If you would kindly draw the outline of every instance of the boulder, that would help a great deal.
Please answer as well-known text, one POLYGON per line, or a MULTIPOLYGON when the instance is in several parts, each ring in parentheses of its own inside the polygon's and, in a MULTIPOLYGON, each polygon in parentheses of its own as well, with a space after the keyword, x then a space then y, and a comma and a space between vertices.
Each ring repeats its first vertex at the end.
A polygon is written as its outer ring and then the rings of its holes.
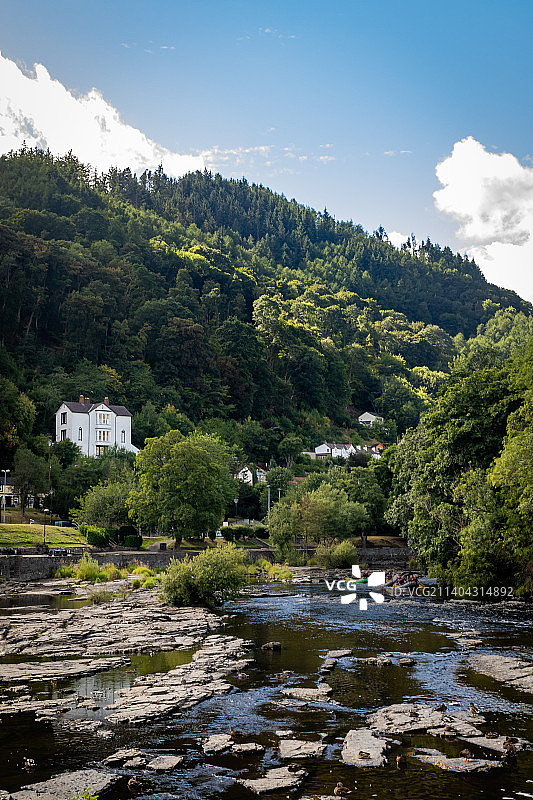
POLYGON ((229 749, 233 744, 233 740, 230 734, 216 734, 209 737, 202 745, 204 752, 208 754, 219 753, 229 749))
POLYGON ((282 647, 281 643, 276 641, 274 641, 263 644, 261 649, 265 651, 281 651, 282 647))

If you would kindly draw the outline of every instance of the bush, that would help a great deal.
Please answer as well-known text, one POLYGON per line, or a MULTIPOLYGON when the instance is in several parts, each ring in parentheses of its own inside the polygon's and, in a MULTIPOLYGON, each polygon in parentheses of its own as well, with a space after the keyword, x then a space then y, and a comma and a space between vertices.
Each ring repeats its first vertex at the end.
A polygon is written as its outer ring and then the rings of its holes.
POLYGON ((252 535, 258 538, 264 539, 268 539, 269 535, 269 532, 267 527, 263 525, 255 525, 251 530, 252 535))
POLYGON ((65 564, 59 567, 55 572, 54 575, 55 578, 71 578, 76 577, 76 570, 74 566, 65 564))
POLYGON ((205 550, 192 558, 187 557, 183 562, 173 559, 162 579, 161 597, 163 601, 171 605, 201 604, 210 607, 222 604, 225 600, 235 596, 248 581, 247 572, 244 562, 244 554, 233 545, 226 544, 214 549, 205 550))
POLYGON ((124 547, 130 547, 136 549, 140 548, 142 544, 142 536, 139 534, 130 534, 124 537, 124 547))
POLYGON ((132 574, 135 575, 143 576, 147 578, 153 576, 153 573, 148 567, 141 565, 132 570, 132 574))
POLYGON ((107 581, 111 581, 120 579, 122 577, 121 573, 117 567, 112 563, 106 563, 102 568, 102 573, 104 573, 106 577, 107 581))
POLYGON ((99 547, 107 547, 109 543, 109 533, 103 528, 82 523, 79 527, 79 532, 87 538, 87 542, 90 546, 99 547))
POLYGON ((142 583, 140 579, 137 578, 133 580, 131 585, 133 589, 137 589, 141 587, 142 583))
POLYGON ((349 567, 357 561, 357 551, 354 545, 349 541, 344 541, 334 547, 331 553, 331 563, 333 567, 349 567))
POLYGON ((315 563, 324 568, 328 568, 331 564, 332 549, 322 544, 321 544, 316 547, 315 553, 313 559, 315 563))
POLYGON ((287 565, 271 564, 270 563, 268 571, 268 576, 271 581, 283 581, 292 579, 293 575, 288 566, 287 565))
POLYGON ((105 574, 101 572, 98 561, 86 553, 83 556, 79 562, 76 569, 77 575, 80 579, 92 582, 99 582, 103 577, 105 581, 105 574))
POLYGON ((100 604, 108 602, 112 600, 113 594, 109 591, 105 589, 101 588, 100 589, 96 589, 89 593, 88 598, 91 604, 100 604))
POLYGON ((158 585, 158 580, 154 577, 150 577, 146 579, 142 585, 143 590, 144 589, 152 589, 158 585))

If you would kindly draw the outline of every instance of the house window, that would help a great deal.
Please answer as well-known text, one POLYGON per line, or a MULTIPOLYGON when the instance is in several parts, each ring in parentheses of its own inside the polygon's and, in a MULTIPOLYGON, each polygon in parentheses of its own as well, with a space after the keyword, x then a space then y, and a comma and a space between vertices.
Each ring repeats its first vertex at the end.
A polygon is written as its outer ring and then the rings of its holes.
POLYGON ((122 430, 121 433, 121 443, 125 443, 126 441, 126 435, 125 430, 122 430))
POLYGON ((83 434, 82 427, 79 427, 78 434, 78 441, 82 441, 83 437, 83 434))
POLYGON ((99 456, 103 455, 104 454, 106 450, 106 446, 104 445, 99 445, 101 446, 96 446, 96 455, 99 456))
POLYGON ((60 433, 60 437, 61 441, 67 440, 66 439, 66 429, 62 429, 60 433))
POLYGON ((61 415, 61 423, 62 425, 66 425, 67 423, 67 414, 66 412, 62 412, 61 415))

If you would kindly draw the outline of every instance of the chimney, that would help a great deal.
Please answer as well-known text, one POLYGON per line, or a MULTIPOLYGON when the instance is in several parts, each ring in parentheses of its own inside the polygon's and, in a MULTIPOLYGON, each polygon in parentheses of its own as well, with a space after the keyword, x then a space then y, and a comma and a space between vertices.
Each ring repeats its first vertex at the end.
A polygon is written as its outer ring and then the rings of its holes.
POLYGON ((85 399, 83 394, 80 394, 79 399, 79 403, 83 405, 84 403, 85 405, 85 399))
POLYGON ((104 402, 108 407, 109 405, 109 398, 110 397, 106 396, 104 398, 104 402))

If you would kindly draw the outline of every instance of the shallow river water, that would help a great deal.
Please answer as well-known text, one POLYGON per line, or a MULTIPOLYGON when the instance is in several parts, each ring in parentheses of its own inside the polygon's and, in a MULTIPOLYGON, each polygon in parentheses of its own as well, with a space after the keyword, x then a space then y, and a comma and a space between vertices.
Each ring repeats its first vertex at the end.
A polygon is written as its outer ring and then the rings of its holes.
MULTIPOLYGON (((491 604, 398 599, 360 611, 357 605, 341 605, 339 599, 326 592, 276 588, 265 596, 245 598, 225 605, 224 612, 231 615, 223 631, 253 641, 256 666, 247 670, 247 680, 230 679, 237 691, 196 706, 186 715, 148 726, 118 728, 112 739, 68 730, 48 722, 36 723, 32 714, 4 718, 0 727, 0 787, 12 790, 62 771, 83 768, 126 745, 153 752, 185 755, 184 765, 168 775, 143 776, 143 795, 165 800, 169 798, 247 800, 255 796, 234 781, 237 777, 258 777, 267 766, 279 766, 276 731, 291 729, 297 738, 324 739, 328 747, 322 757, 305 761, 306 779, 296 791, 267 794, 272 800, 329 795, 338 781, 342 781, 354 798, 389 800, 447 800, 451 798, 502 800, 533 797, 533 749, 518 754, 518 765, 469 775, 442 771, 409 758, 406 769, 397 770, 395 756, 416 747, 433 747, 453 757, 466 745, 427 736, 403 736, 401 744, 391 752, 390 764, 381 768, 350 767, 340 762, 341 741, 350 729, 364 726, 366 714, 380 707, 404 701, 448 704, 450 711, 467 709, 472 701, 487 720, 488 727, 503 734, 521 736, 533 743, 533 695, 504 686, 467 668, 468 652, 445 634, 474 630, 482 641, 475 651, 533 658, 533 609, 513 601, 491 604), (342 658, 327 678, 335 704, 308 705, 302 710, 282 707, 280 689, 289 685, 315 686, 327 650, 350 648, 358 658, 383 654, 414 657, 415 665, 379 667, 342 658), (259 755, 203 755, 200 740, 214 733, 229 733, 230 727, 238 731, 235 738, 260 743, 267 749, 259 755), (32 757, 38 765, 30 776, 21 769, 24 757, 32 757), (262 643, 281 641, 282 652, 261 651, 262 643)), ((192 652, 132 656, 132 666, 56 685, 36 684, 31 690, 47 697, 70 690, 95 697, 99 709, 83 712, 88 720, 102 717, 116 690, 132 683, 137 674, 165 671, 191 659, 192 652)))

